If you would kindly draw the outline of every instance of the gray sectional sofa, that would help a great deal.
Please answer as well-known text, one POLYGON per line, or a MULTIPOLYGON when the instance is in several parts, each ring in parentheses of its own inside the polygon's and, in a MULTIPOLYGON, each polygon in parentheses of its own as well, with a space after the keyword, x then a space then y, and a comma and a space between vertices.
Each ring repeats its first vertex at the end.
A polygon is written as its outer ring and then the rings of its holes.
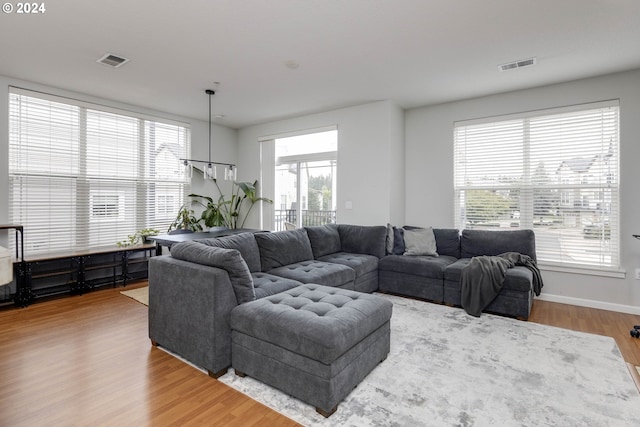
MULTIPOLYGON (((535 259, 535 236, 531 230, 485 231, 408 227, 340 225, 333 224, 278 232, 244 233, 230 236, 180 243, 172 246, 170 255, 151 258, 149 265, 149 336, 154 345, 160 345, 205 369, 214 377, 222 375, 232 363, 233 336, 254 341, 254 336, 245 337, 251 312, 268 309, 258 301, 264 299, 281 304, 281 296, 291 293, 311 292, 305 303, 319 303, 314 298, 318 293, 343 313, 342 302, 336 305, 335 300, 357 301, 360 294, 381 291, 457 306, 461 304, 460 276, 464 268, 474 256, 518 252, 535 259), (236 307, 242 308, 243 316, 235 315, 235 327, 232 313, 236 307), (304 284, 314 290, 297 288, 304 284)), ((528 268, 516 266, 507 270, 502 290, 485 310, 523 319, 528 318, 533 300, 535 277, 528 268)), ((376 328, 382 328, 391 315, 385 300, 372 296, 371 316, 376 319, 376 328)), ((376 341, 375 358, 368 361, 369 369, 385 357, 389 343, 381 336, 376 341)), ((343 382, 337 396, 331 375, 327 373, 328 391, 322 402, 339 400, 345 396, 343 382)), ((266 311, 255 317, 265 328, 272 316, 266 311)), ((345 347, 361 348, 365 340, 349 343, 345 347)), ((330 414, 332 409, 318 404, 319 411, 330 414)), ((304 387, 298 389, 294 388, 290 394, 305 393, 304 387)), ((304 336, 292 326, 294 336, 304 336)), ((376 333, 384 334, 384 328, 376 333)))
MULTIPOLYGON (((533 230, 492 231, 488 230, 463 230, 461 234, 456 229, 433 229, 437 246, 437 256, 407 256, 402 254, 407 250, 401 246, 389 255, 379 261, 379 290, 392 293, 425 299, 454 306, 461 306, 461 288, 460 279, 462 271, 474 256, 494 256, 508 252, 516 252, 530 257, 536 262, 535 237, 533 230)), ((529 316, 534 297, 534 274, 525 266, 516 266, 507 270, 502 289, 495 299, 486 307, 485 311, 526 320, 529 316)), ((397 239, 402 233, 417 227, 404 227, 400 233, 394 233, 397 239)))

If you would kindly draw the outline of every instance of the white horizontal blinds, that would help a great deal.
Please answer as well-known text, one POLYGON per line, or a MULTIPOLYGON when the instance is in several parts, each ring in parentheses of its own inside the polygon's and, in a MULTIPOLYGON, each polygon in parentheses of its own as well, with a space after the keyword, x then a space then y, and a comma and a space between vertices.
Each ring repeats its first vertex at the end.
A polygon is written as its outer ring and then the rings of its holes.
POLYGON ((75 240, 75 229, 69 225, 76 222, 76 207, 77 177, 80 165, 80 111, 78 107, 50 101, 9 94, 9 205, 10 222, 25 225, 25 244, 30 244, 25 253, 44 252, 72 247, 71 243, 75 240))
POLYGON ((511 205, 524 176, 522 126, 521 121, 508 121, 504 122, 455 128, 456 147, 455 154, 455 184, 459 209, 456 226, 462 228, 493 225, 497 218, 502 218, 511 209, 511 205))
POLYGON ((76 242, 81 247, 109 245, 126 238, 128 234, 133 234, 139 224, 136 220, 137 196, 136 192, 138 167, 141 161, 138 151, 140 128, 140 120, 122 115, 86 109, 86 140, 84 156, 83 174, 79 177, 82 187, 78 194, 80 206, 88 207, 88 214, 86 226, 76 242))
POLYGON ((59 103, 53 96, 11 89, 10 96, 9 174, 10 178, 10 221, 25 226, 25 252, 30 255, 61 250, 85 249, 114 244, 125 239, 139 229, 151 227, 166 230, 187 192, 188 183, 179 167, 179 158, 189 157, 189 130, 186 126, 153 121, 145 117, 134 117, 125 112, 104 111, 79 102, 75 106, 73 100, 61 98, 59 103), (171 152, 159 153, 157 147, 172 146, 171 152), (161 131, 150 132, 150 128, 160 128, 161 131), (173 204, 166 205, 169 198, 173 204))
POLYGON ((614 101, 559 110, 531 113, 502 121, 473 123, 457 123, 454 129, 455 163, 456 225, 461 228, 531 228, 535 230, 538 260, 544 263, 597 268, 616 268, 619 264, 619 179, 618 162, 619 132, 618 125, 619 107, 614 101))
POLYGON ((619 209, 618 136, 618 106, 613 106, 541 117, 530 119, 531 160, 534 173, 532 178, 534 186, 534 226, 541 231, 537 232, 541 255, 550 261, 565 263, 583 263, 594 266, 615 267, 619 266, 619 232, 618 213, 619 209))
POLYGON ((145 184, 139 195, 147 200, 145 212, 139 209, 138 213, 145 216, 144 221, 148 227, 165 231, 174 219, 185 199, 185 195, 189 194, 188 187, 189 181, 186 177, 181 162, 176 161, 181 158, 188 158, 190 150, 190 131, 188 127, 156 122, 145 121, 145 153, 144 158, 149 160, 145 162, 144 169, 146 175, 145 184))

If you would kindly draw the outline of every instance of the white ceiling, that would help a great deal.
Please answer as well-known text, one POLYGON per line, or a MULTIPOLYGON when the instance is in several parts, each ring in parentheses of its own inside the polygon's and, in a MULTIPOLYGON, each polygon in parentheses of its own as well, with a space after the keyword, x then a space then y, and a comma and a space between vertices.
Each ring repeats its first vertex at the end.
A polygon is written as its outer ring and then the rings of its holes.
POLYGON ((0 74, 183 116, 207 120, 208 100, 204 90, 220 82, 213 104, 213 113, 227 116, 217 122, 233 128, 378 100, 390 99, 405 108, 445 102, 640 68, 640 0, 177 0, 122 0, 100 1, 78 0, 43 0, 47 11, 37 15, 1 14, 0 19, 0 74), (498 64, 537 56, 537 66, 500 73, 498 64), (95 61, 107 52, 130 58, 128 64, 114 70, 95 61), (285 62, 294 60, 300 67, 290 70, 285 62))

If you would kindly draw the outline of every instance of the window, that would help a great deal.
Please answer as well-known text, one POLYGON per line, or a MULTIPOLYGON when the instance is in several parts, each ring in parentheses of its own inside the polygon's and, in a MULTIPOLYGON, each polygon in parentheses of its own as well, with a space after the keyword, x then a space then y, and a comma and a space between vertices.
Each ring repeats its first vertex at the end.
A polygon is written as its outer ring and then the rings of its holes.
POLYGON ((538 261, 542 264, 607 269, 619 268, 619 107, 617 101, 612 101, 483 120, 454 123, 454 152, 455 220, 457 228, 528 228, 535 230, 538 261))
POLYGON ((91 195, 91 219, 94 220, 108 219, 119 218, 121 213, 123 213, 123 208, 120 203, 121 199, 119 195, 96 195, 91 195))
POLYGON ((180 166, 179 158, 189 157, 190 131, 187 125, 86 103, 10 87, 9 100, 9 215, 11 223, 21 223, 25 228, 25 252, 30 255, 59 250, 74 250, 113 245, 142 228, 167 229, 188 191, 189 183, 180 166))
POLYGON ((336 180, 337 158, 337 130, 328 131, 277 139, 275 141, 276 158, 275 179, 275 200, 281 203, 274 204, 275 222, 275 230, 282 230, 288 227, 295 227, 327 224, 336 222, 336 180))

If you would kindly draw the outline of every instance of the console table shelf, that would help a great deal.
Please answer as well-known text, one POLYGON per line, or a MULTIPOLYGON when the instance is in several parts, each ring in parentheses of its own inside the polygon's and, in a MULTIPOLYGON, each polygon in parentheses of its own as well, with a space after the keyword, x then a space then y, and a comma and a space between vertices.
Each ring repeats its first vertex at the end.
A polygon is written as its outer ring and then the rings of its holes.
POLYGON ((83 251, 68 251, 31 257, 27 256, 24 260, 25 289, 27 297, 20 301, 16 300, 16 304, 25 306, 39 298, 65 294, 79 294, 105 286, 127 285, 129 281, 147 278, 148 272, 148 259, 155 254, 156 247, 154 243, 129 247, 106 247, 83 251))

